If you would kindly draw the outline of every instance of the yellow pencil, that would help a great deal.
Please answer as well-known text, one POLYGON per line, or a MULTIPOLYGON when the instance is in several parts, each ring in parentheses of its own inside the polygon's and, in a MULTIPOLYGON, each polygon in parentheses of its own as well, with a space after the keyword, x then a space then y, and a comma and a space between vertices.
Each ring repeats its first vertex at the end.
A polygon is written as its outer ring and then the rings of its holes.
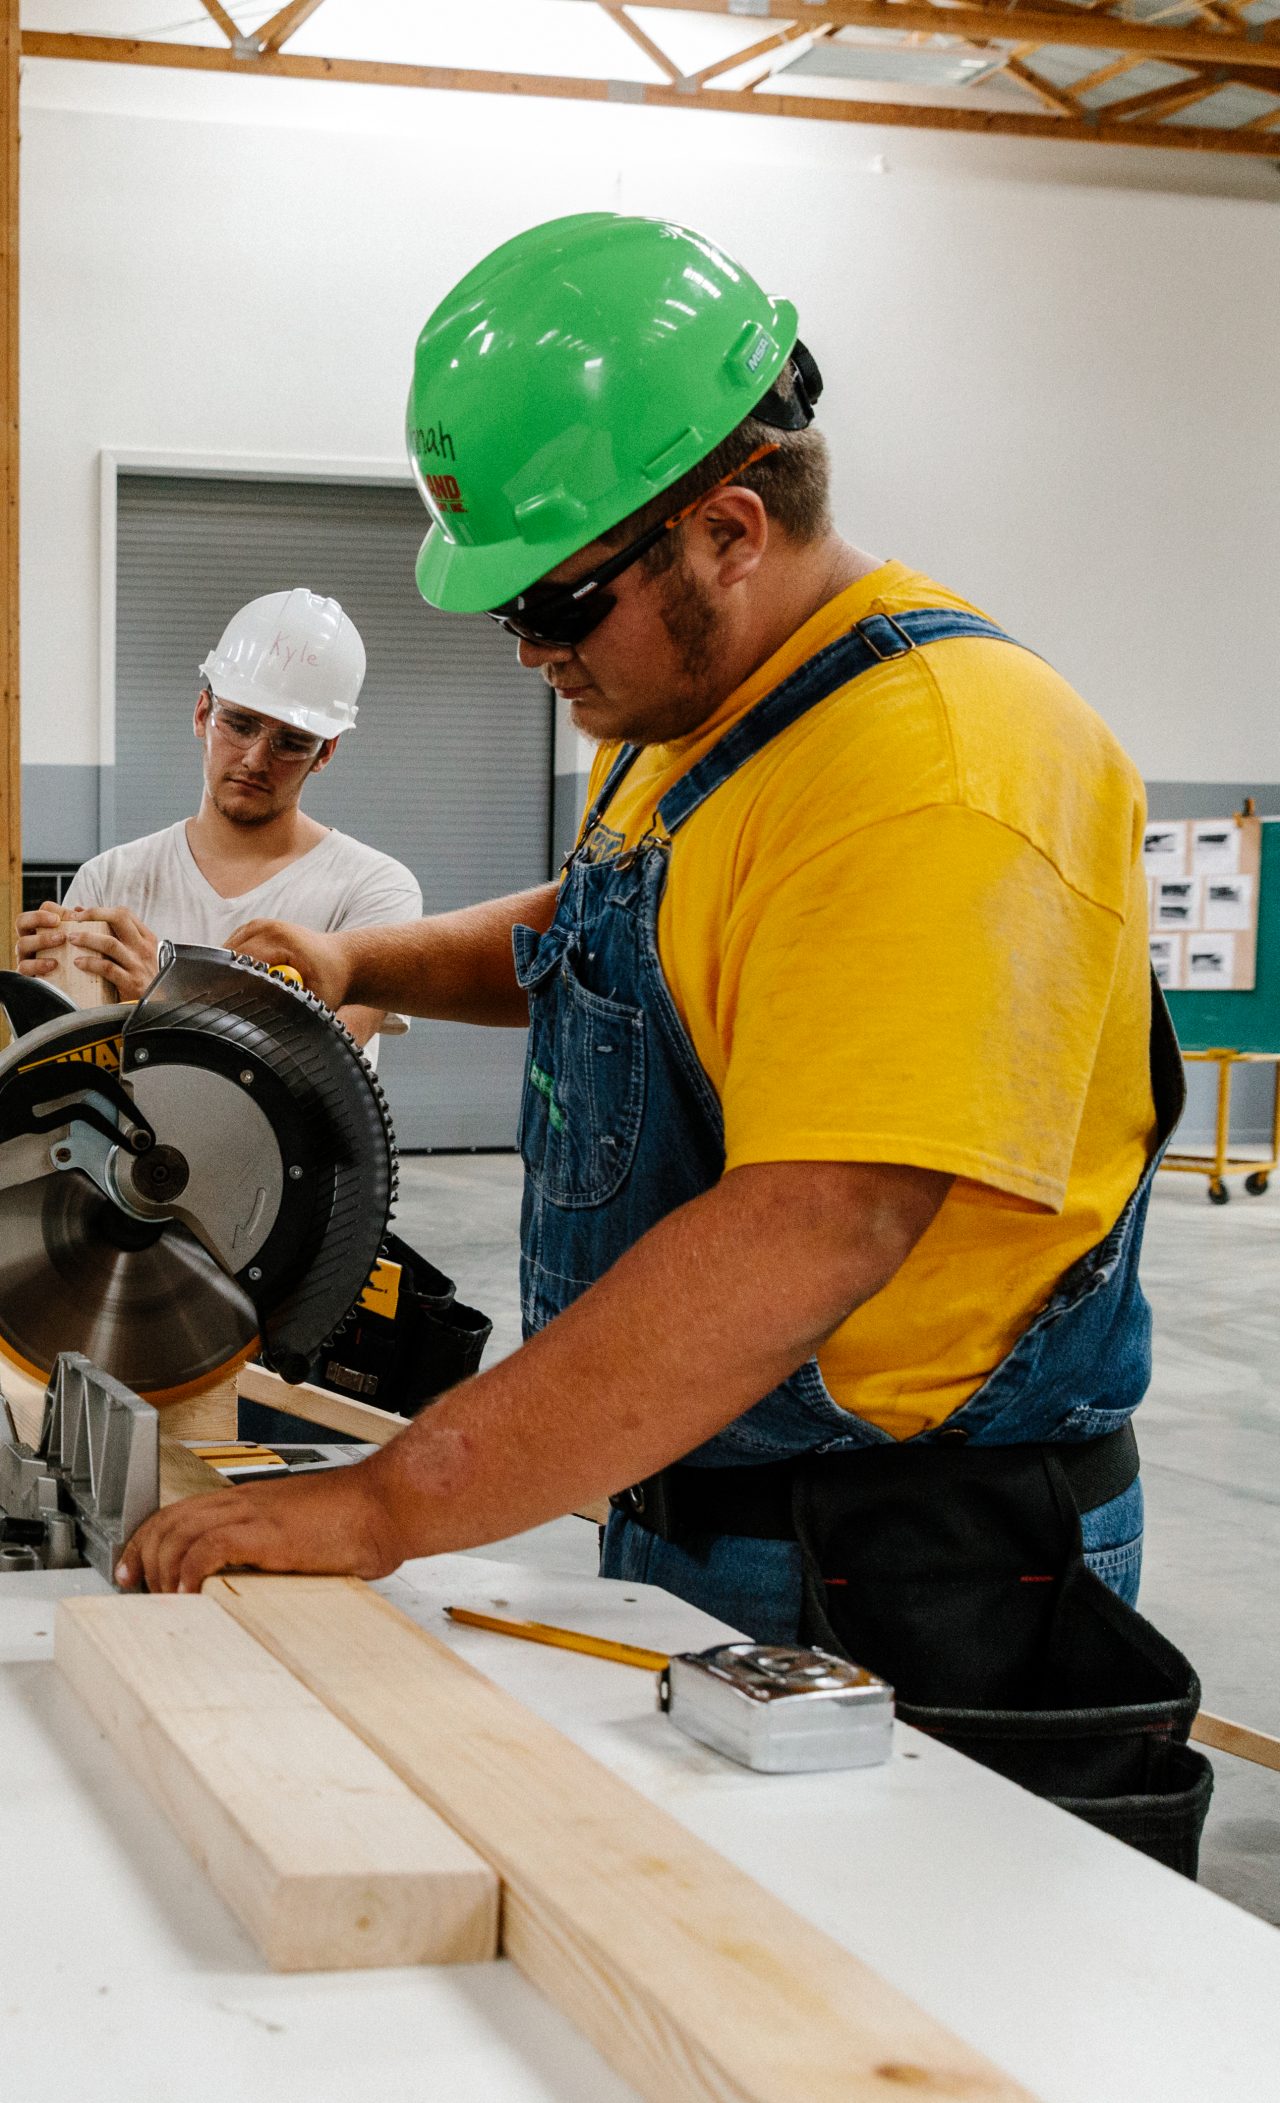
POLYGON ((652 1672, 664 1669, 670 1661, 667 1654, 544 1624, 511 1620, 479 1613, 460 1607, 448 1606, 443 1611, 453 1621, 534 1642, 584 1653, 652 1672))

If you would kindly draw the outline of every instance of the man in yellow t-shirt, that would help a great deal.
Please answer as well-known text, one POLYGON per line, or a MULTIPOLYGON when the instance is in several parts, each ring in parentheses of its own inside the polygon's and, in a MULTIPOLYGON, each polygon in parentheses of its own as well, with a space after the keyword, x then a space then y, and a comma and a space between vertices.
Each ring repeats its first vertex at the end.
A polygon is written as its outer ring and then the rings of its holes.
POLYGON ((410 446, 432 522, 418 565, 430 601, 499 618, 598 748, 582 835, 560 883, 404 928, 323 937, 268 922, 237 930, 235 946, 295 966, 324 997, 531 1030, 522 1120, 524 1349, 448 1396, 370 1462, 323 1479, 232 1491, 158 1514, 127 1550, 125 1582, 193 1586, 224 1562, 380 1574, 408 1556, 495 1540, 610 1492, 603 1570, 665 1584, 762 1639, 845 1641, 923 1701, 1009 1699, 1042 1672, 1050 1601, 1079 1588, 1081 1550, 1120 1595, 1135 1593, 1143 1522, 1129 1418, 1147 1384, 1149 1321, 1135 1272, 1150 1175, 1174 1111, 1176 1061, 1147 965, 1141 782, 1106 727, 1049 667, 944 588, 843 541, 830 522, 825 447, 810 424, 821 381, 788 308, 697 235, 649 222, 583 214, 499 249, 441 304, 418 342, 410 446))

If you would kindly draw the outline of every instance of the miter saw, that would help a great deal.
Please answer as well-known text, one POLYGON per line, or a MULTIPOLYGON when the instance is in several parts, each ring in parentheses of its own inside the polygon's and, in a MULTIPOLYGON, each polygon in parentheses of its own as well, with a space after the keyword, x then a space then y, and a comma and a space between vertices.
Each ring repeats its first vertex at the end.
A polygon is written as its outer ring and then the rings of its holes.
POLYGON ((41 980, 0 972, 0 998, 16 1039, 0 1057, 0 1387, 4 1358, 45 1383, 60 1353, 77 1352, 133 1392, 160 1406, 215 1385, 253 1352, 290 1383, 306 1378, 317 1353, 357 1300, 376 1262, 397 1186, 394 1141, 383 1090, 353 1039, 322 1002, 264 967, 224 950, 163 943, 157 976, 137 1003, 78 1009, 41 980))
POLYGON ((81 1010, 45 982, 0 972, 0 1000, 16 1040, 0 1058, 0 1393, 6 1361, 47 1386, 39 1438, 25 1443, 6 1404, 0 1417, 0 1572, 91 1563, 111 1582, 120 1547, 158 1502, 158 1409, 215 1385, 253 1352, 287 1381, 298 1382, 362 1293, 377 1262, 397 1186, 394 1142, 385 1099, 373 1071, 338 1019, 294 979, 223 950, 161 944, 158 975, 138 1002, 81 1010))

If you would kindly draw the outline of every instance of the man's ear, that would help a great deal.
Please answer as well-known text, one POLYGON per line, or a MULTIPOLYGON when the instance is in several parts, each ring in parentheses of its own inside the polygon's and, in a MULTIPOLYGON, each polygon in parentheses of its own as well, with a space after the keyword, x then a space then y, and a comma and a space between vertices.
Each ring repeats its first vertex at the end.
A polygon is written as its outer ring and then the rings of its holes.
POLYGON ((210 689, 202 689, 197 699, 193 716, 193 734, 200 742, 205 742, 206 730, 212 700, 210 689))
POLYGON ((334 737, 324 741, 309 770, 312 774, 325 768, 333 757, 337 748, 338 739, 334 737))
POLYGON ((754 573, 762 561, 770 537, 770 522, 763 502, 757 493, 741 485, 731 485, 711 495, 692 520, 706 555, 713 564, 718 582, 723 586, 738 584, 754 573))

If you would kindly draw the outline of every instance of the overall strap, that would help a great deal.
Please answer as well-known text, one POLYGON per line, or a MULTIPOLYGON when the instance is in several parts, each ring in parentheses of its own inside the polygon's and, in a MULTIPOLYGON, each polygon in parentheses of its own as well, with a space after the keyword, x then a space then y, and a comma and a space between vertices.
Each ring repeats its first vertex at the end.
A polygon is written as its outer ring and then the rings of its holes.
POLYGON ((621 749, 598 795, 580 825, 577 842, 572 859, 576 856, 595 828, 616 791, 634 763, 641 748, 635 745, 625 744, 621 749))
MULTIPOLYGON (((936 607, 906 612, 896 617, 873 613, 813 657, 751 709, 720 741, 665 794, 656 814, 670 837, 710 795, 777 736, 823 700, 861 675, 925 645, 944 640, 975 637, 1018 645, 997 626, 978 616, 936 607)), ((591 817, 592 825, 635 754, 628 747, 615 767, 591 817)))

